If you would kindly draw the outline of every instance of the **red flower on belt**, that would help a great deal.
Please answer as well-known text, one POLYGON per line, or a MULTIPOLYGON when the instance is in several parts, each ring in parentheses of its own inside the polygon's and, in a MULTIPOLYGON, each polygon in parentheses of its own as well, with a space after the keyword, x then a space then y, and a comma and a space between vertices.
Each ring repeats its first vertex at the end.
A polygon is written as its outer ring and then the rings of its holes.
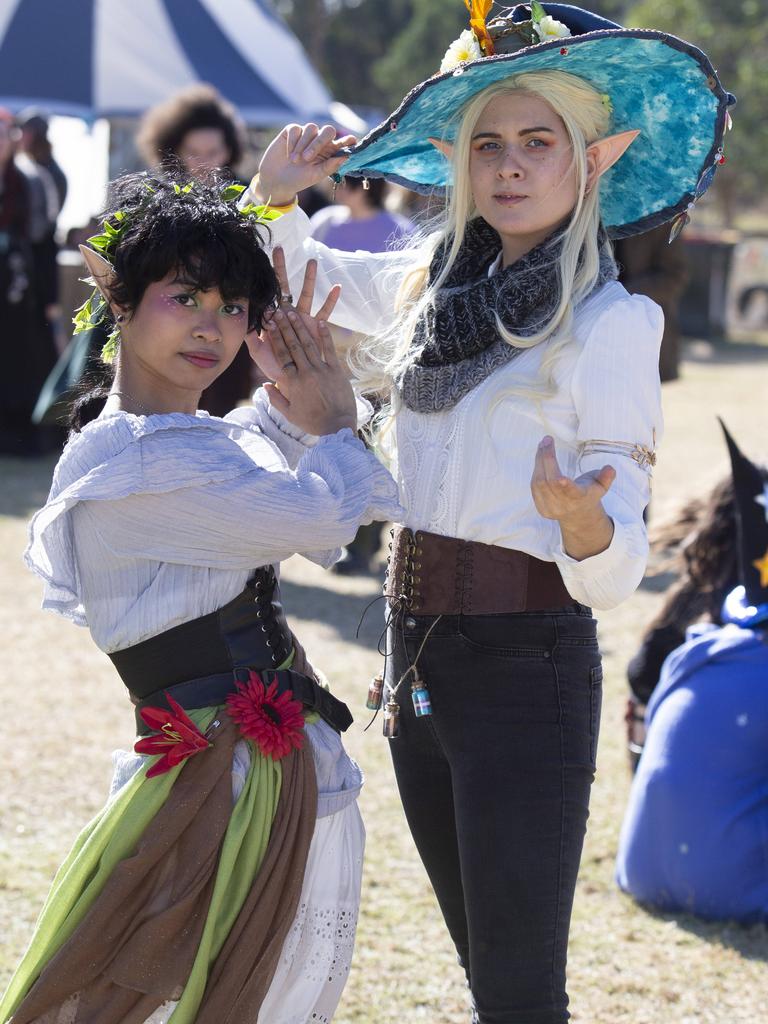
POLYGON ((176 701, 166 693, 166 698, 171 710, 159 707, 145 707, 140 710, 140 715, 147 726, 156 731, 154 735, 138 740, 133 747, 137 753, 149 755, 164 755, 147 770, 146 777, 150 778, 167 772, 187 758, 196 754, 210 746, 210 742, 201 732, 176 701))
POLYGON ((304 719, 302 702, 293 698, 293 691, 287 690, 278 695, 277 682, 272 682, 267 688, 257 672, 250 671, 247 683, 237 682, 237 692, 229 695, 226 700, 228 713, 238 725, 242 734, 253 741, 265 756, 270 756, 276 761, 296 749, 300 749, 304 741, 304 719))

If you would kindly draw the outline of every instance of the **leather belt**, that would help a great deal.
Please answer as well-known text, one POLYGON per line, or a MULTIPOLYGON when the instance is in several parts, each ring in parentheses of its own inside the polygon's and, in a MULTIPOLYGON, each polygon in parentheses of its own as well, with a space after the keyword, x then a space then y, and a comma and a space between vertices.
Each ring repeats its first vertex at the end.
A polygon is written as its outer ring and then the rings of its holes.
POLYGON ((550 610, 575 604, 565 587, 557 565, 513 549, 454 538, 398 526, 391 531, 392 539, 384 590, 390 605, 422 615, 477 615, 550 610))
POLYGON ((108 655, 128 689, 138 700, 155 691, 189 680, 244 667, 276 669, 287 659, 293 649, 293 641, 280 601, 279 588, 272 567, 259 570, 238 596, 217 611, 183 623, 132 646, 108 655))
POLYGON ((186 622, 121 651, 112 652, 109 656, 127 687, 136 706, 136 721, 139 734, 146 734, 147 730, 138 712, 146 705, 168 707, 164 694, 169 693, 185 710, 221 704, 236 688, 237 679, 247 679, 249 669, 258 672, 266 682, 277 681, 279 690, 290 689, 305 706, 316 711, 337 731, 345 731, 353 719, 347 707, 307 675, 277 668, 286 662, 294 647, 293 637, 284 615, 274 569, 269 566, 260 568, 239 595, 217 611, 186 622))
MULTIPOLYGON (((148 706, 168 708, 167 693, 186 710, 223 704, 229 694, 235 692, 237 680, 246 681, 248 677, 248 669, 236 669, 229 672, 215 674, 186 681, 149 694, 136 705, 136 715, 138 735, 146 735, 151 731, 144 723, 139 714, 141 708, 148 706)), ((258 671, 266 687, 276 681, 278 693, 290 690, 295 698, 310 710, 316 711, 336 732, 347 731, 353 720, 348 707, 308 676, 289 670, 267 670, 258 671)))

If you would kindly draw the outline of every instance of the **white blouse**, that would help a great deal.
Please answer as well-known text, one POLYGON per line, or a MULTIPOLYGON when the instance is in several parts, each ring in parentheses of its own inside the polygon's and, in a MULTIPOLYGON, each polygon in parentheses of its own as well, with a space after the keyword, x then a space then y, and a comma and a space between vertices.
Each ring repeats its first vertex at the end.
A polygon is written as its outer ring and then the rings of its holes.
MULTIPOLYGON (((658 305, 642 295, 629 295, 620 284, 610 281, 575 309, 572 341, 562 349, 554 370, 556 389, 551 397, 535 400, 510 391, 518 381, 529 384, 535 379, 547 346, 530 348, 497 370, 451 409, 425 414, 401 407, 396 418, 396 473, 407 515, 400 521, 412 528, 517 549, 557 564, 573 599, 601 610, 613 607, 632 594, 644 574, 648 544, 642 515, 650 496, 650 465, 644 464, 643 449, 653 450, 662 433, 658 356, 664 317, 658 305), (529 488, 537 447, 544 434, 553 435, 560 469, 571 478, 611 463, 618 475, 602 502, 615 527, 611 545, 601 553, 578 562, 564 553, 558 524, 538 514, 529 488)), ((297 208, 270 224, 273 245, 283 246, 292 289, 297 292, 307 258, 318 259, 318 295, 323 296, 332 284, 341 283, 343 291, 332 319, 341 326, 370 335, 391 325, 402 272, 413 258, 405 251, 384 254, 346 253, 329 249, 309 237, 307 217, 297 208)))
POLYGON ((271 408, 263 391, 258 391, 253 406, 239 409, 220 420, 205 413, 139 416, 123 413, 105 415, 90 423, 68 443, 57 466, 47 504, 32 519, 26 562, 45 582, 43 605, 89 628, 97 645, 107 653, 130 646, 180 623, 210 613, 235 597, 258 566, 277 563, 297 552, 327 566, 338 557, 339 546, 353 539, 359 523, 401 516, 394 479, 348 428, 318 439, 305 436, 271 408))
MULTIPOLYGON (((212 612, 236 596, 257 567, 276 563, 297 552, 324 565, 335 559, 338 546, 352 539, 359 523, 401 515, 395 481, 348 428, 320 439, 307 437, 282 418, 259 390, 252 408, 239 409, 220 420, 205 413, 138 416, 122 413, 101 416, 70 441, 57 465, 48 502, 32 519, 26 562, 45 581, 43 605, 89 628, 97 646, 108 652, 127 647, 184 621, 212 612)), ((356 799, 364 778, 358 766, 347 756, 339 736, 322 720, 306 726, 317 777, 317 818, 305 870, 299 906, 258 1019, 261 1024, 301 1024, 332 1019, 350 968, 359 904, 365 834, 356 799)), ((232 771, 233 803, 243 787, 250 761, 250 746, 240 739, 234 747, 232 771)), ((116 751, 115 792, 144 765, 146 757, 116 751)), ((167 1024, 177 1004, 170 1000, 157 1009, 144 1024, 167 1024)))

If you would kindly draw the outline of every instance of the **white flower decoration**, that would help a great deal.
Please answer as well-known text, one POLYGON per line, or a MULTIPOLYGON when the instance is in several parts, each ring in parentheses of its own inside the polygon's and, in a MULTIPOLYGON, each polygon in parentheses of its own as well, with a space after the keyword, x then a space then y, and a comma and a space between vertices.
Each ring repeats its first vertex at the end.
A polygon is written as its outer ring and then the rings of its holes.
POLYGON ((450 45, 441 63, 440 68, 441 73, 449 71, 453 69, 462 62, 472 61, 481 58, 483 55, 479 44, 474 33, 471 29, 467 29, 450 45))
POLYGON ((534 23, 533 27, 537 34, 541 43, 552 39, 568 37, 571 36, 571 31, 566 25, 549 15, 545 15, 540 21, 534 23))

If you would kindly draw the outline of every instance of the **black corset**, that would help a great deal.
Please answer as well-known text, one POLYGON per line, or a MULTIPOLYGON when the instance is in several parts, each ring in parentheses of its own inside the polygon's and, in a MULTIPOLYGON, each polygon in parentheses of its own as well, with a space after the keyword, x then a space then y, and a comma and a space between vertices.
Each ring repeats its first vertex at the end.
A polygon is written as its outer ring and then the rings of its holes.
POLYGON ((275 669, 287 659, 292 649, 292 638, 280 601, 279 588, 273 567, 260 568, 241 594, 217 611, 181 624, 138 644, 109 655, 119 674, 136 701, 144 700, 152 694, 185 681, 220 673, 230 673, 236 668, 275 669))

